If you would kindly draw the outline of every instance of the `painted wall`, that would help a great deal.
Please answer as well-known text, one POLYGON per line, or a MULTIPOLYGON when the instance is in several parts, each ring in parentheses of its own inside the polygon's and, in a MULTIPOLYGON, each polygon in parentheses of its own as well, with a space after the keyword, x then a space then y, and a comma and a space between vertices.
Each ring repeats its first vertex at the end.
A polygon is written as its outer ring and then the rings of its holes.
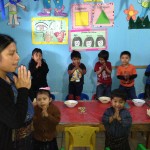
MULTIPOLYGON (((64 99, 67 94, 68 88, 68 79, 67 68, 69 63, 71 63, 69 48, 69 45, 33 45, 31 35, 31 17, 37 17, 37 12, 41 11, 43 7, 42 4, 42 0, 39 0, 39 2, 35 2, 34 0, 22 0, 22 4, 26 5, 28 12, 24 11, 20 8, 18 8, 18 16, 21 17, 19 26, 15 28, 11 28, 11 27, 7 25, 8 20, 8 13, 6 8, 6 13, 7 19, 5 20, 0 19, 0 33, 8 34, 15 38, 17 42, 18 51, 20 56, 20 64, 24 64, 27 66, 30 59, 32 50, 36 47, 43 49, 43 56, 48 64, 50 70, 47 77, 49 86, 51 87, 51 91, 56 95, 56 99, 64 99)), ((132 30, 128 30, 128 23, 126 20, 126 15, 122 12, 126 9, 132 4, 133 4, 136 10, 141 11, 141 7, 137 0, 132 1, 128 0, 121 1, 111 0, 113 1, 105 0, 105 2, 114 2, 115 6, 115 23, 114 27, 108 27, 108 50, 110 54, 109 60, 113 66, 120 65, 119 58, 121 51, 125 50, 129 50, 132 54, 131 63, 135 65, 148 65, 150 62, 150 29, 132 30)), ((82 62, 86 65, 87 69, 87 73, 85 76, 85 82, 83 92, 88 94, 91 97, 94 92, 95 94, 96 86, 96 76, 93 70, 93 68, 98 58, 97 56, 99 51, 91 51, 93 52, 87 51, 89 52, 83 51, 85 52, 81 52, 82 58, 82 62)), ((137 94, 144 90, 145 79, 144 74, 145 69, 137 69, 138 76, 135 81, 135 83, 137 94)), ((69 29, 71 29, 71 25, 70 8, 71 4, 76 3, 83 3, 83 0, 64 0, 65 10, 68 14, 69 22, 69 29)), ((116 77, 116 70, 113 70, 112 74, 113 84, 112 89, 119 87, 119 81, 116 77)), ((54 4, 51 0, 52 8, 54 8, 54 4)), ((150 12, 148 12, 149 17, 150 16, 150 12)), ((6 4, 7 0, 5 0, 6 4)), ((53 17, 53 10, 52 15, 53 17)))

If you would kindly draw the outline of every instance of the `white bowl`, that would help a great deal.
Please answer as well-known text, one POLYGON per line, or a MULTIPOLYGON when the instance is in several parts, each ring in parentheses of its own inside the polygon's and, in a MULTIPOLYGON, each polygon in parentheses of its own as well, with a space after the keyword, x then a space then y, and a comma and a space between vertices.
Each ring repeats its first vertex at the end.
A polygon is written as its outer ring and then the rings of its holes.
POLYGON ((139 107, 143 106, 143 105, 145 102, 145 100, 139 99, 134 99, 132 100, 135 106, 139 107))
POLYGON ((98 98, 100 102, 101 101, 102 103, 106 103, 110 102, 111 98, 110 100, 110 97, 102 96, 104 97, 100 97, 98 98))
POLYGON ((71 108, 76 106, 78 103, 78 101, 74 100, 68 100, 64 102, 65 105, 71 108))

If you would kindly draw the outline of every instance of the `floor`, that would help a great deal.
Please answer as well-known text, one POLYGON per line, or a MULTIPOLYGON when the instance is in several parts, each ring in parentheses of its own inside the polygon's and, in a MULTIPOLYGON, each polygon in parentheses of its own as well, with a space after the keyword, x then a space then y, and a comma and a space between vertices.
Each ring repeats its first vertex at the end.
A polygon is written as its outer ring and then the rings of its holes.
MULTIPOLYGON (((137 133, 135 137, 131 138, 130 136, 129 139, 131 150, 136 150, 137 145, 140 143, 144 145, 145 145, 146 140, 145 139, 145 135, 144 137, 143 133, 137 133)), ((105 137, 104 133, 97 133, 96 144, 96 150, 104 150, 104 144, 105 140, 104 142, 105 137)), ((65 150, 64 147, 64 137, 62 141, 62 133, 59 133, 57 137, 57 139, 59 150, 65 150)), ((74 150, 89 150, 89 148, 74 148, 74 150)))

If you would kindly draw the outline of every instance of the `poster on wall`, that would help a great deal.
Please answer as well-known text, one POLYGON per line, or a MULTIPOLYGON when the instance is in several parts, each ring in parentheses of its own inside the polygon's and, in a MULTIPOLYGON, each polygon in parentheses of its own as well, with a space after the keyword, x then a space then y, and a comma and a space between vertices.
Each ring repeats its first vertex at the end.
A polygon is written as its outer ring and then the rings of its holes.
POLYGON ((92 10, 91 12, 92 8, 92 5, 90 4, 73 4, 71 8, 72 25, 72 28, 75 29, 82 29, 91 28, 92 10))
POLYGON ((95 27, 110 26, 112 26, 114 25, 114 3, 101 3, 99 4, 95 4, 93 7, 93 20, 92 20, 94 28, 95 27))
POLYGON ((47 17, 37 18, 39 17, 35 18, 32 18, 32 43, 35 44, 68 44, 68 18, 49 17, 47 17))
POLYGON ((70 40, 69 45, 70 43, 70 51, 75 50, 81 51, 84 50, 101 50, 105 49, 106 51, 107 47, 107 30, 105 29, 101 29, 103 30, 71 30, 69 34, 70 40))
POLYGON ((103 2, 105 0, 84 0, 84 2, 103 2))
POLYGON ((148 13, 150 9, 150 0, 138 0, 139 5, 141 5, 142 9, 138 10, 134 7, 135 6, 131 4, 129 7, 130 8, 125 9, 124 12, 127 16, 126 18, 128 22, 129 26, 127 27, 130 29, 150 29, 150 23, 148 13))

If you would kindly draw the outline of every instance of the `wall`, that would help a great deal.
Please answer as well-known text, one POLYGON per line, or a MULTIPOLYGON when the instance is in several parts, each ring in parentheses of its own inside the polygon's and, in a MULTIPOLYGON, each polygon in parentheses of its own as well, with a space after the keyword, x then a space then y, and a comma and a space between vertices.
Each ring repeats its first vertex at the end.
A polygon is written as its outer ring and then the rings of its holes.
MULTIPOLYGON (((8 34, 15 38, 17 42, 18 51, 20 56, 20 64, 24 64, 27 66, 29 61, 31 57, 31 53, 34 48, 37 47, 41 48, 43 51, 43 56, 48 64, 50 70, 47 77, 49 86, 50 86, 52 91, 55 95, 57 99, 64 99, 67 93, 68 87, 68 82, 67 67, 69 63, 71 63, 70 57, 69 46, 67 45, 33 45, 31 37, 31 17, 37 17, 37 12, 41 11, 43 7, 42 5, 42 1, 36 2, 33 0, 22 0, 22 4, 27 5, 27 13, 20 8, 18 8, 18 13, 20 18, 21 16, 20 23, 21 23, 17 28, 12 28, 7 25, 8 18, 7 7, 6 12, 7 19, 5 20, 0 19, 0 33, 8 34)), ((128 23, 126 20, 126 16, 122 11, 128 8, 130 4, 134 5, 135 9, 140 11, 141 7, 139 3, 135 0, 131 3, 131 1, 127 0, 120 1, 116 0, 108 1, 110 0, 105 0, 105 2, 114 2, 115 6, 115 23, 114 27, 108 27, 108 50, 110 54, 109 62, 110 60, 113 66, 120 64, 119 60, 120 52, 124 50, 129 50, 132 55, 131 63, 135 65, 148 65, 150 62, 150 46, 149 42, 150 38, 150 29, 132 30, 128 30, 128 23)), ((87 51, 89 52, 83 51, 85 52, 81 52, 82 58, 82 62, 86 65, 87 69, 87 73, 85 76, 84 92, 88 94, 90 98, 95 91, 96 87, 96 76, 93 70, 94 65, 98 59, 97 56, 99 51, 87 51)), ((138 76, 135 81, 135 84, 137 93, 143 91, 145 82, 144 73, 145 69, 137 69, 138 76)), ((71 4, 76 3, 82 3, 82 0, 64 0, 65 10, 68 14, 69 22, 69 29, 71 29, 71 25, 70 8, 71 4)), ((112 75, 113 80, 113 84, 112 89, 117 88, 119 84, 119 80, 117 80, 116 75, 116 71, 114 68, 112 75)), ((51 0, 52 7, 54 8, 54 4, 51 0)), ((150 15, 149 11, 147 15, 150 15)), ((7 0, 5 0, 6 4, 7 0)), ((53 17, 53 11, 52 14, 53 17)))

